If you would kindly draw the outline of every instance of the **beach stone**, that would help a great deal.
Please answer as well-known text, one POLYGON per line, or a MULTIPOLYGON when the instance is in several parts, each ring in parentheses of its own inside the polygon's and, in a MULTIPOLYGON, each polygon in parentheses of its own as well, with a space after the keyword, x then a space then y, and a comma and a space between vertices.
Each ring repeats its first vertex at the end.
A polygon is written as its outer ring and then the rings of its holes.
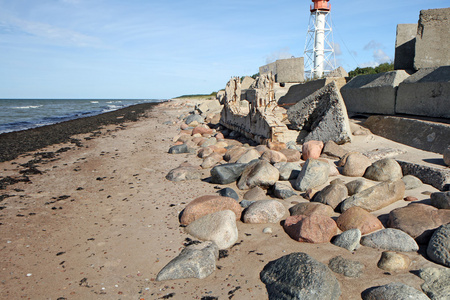
POLYGON ((300 173, 300 172, 302 168, 298 163, 288 162, 280 162, 273 165, 279 170, 280 175, 279 180, 286 181, 296 179, 300 173))
POLYGON ((448 299, 450 294, 450 268, 436 268, 430 267, 428 268, 424 268, 419 270, 418 276, 425 281, 421 286, 422 290, 426 293, 429 298, 433 300, 441 300, 448 299))
POLYGON ((363 177, 367 168, 372 164, 369 158, 358 152, 350 152, 343 157, 339 162, 338 166, 342 166, 342 175, 353 177, 363 177))
POLYGON ((305 142, 302 146, 302 159, 306 161, 308 159, 315 159, 319 158, 322 152, 323 146, 324 148, 324 143, 321 141, 310 140, 312 141, 305 142))
POLYGON ((315 194, 315 195, 312 200, 314 202, 319 202, 330 206, 334 209, 344 200, 348 197, 348 191, 346 186, 342 184, 337 183, 335 184, 331 184, 327 186, 319 192, 315 194))
POLYGON ((238 240, 238 230, 236 226, 236 216, 234 212, 230 210, 222 210, 204 216, 190 223, 185 229, 187 233, 199 239, 206 241, 212 241, 216 243, 219 249, 226 249, 232 246, 238 240))
POLYGON ((168 263, 158 274, 156 278, 156 281, 172 280, 190 278, 204 279, 213 273, 216 268, 216 262, 219 256, 219 248, 213 241, 207 241, 199 244, 190 245, 183 249, 179 255, 168 263))
POLYGON ((261 155, 265 152, 269 150, 271 150, 265 145, 258 145, 255 147, 255 151, 256 149, 259 153, 261 155))
POLYGON ((206 148, 200 148, 198 152, 197 151, 197 156, 200 158, 205 158, 212 154, 213 153, 214 153, 213 149, 210 147, 206 148))
POLYGON ((281 162, 287 162, 287 160, 286 156, 282 153, 278 151, 272 150, 268 150, 261 155, 261 159, 269 162, 272 164, 278 163, 281 162))
POLYGON ((449 145, 445 151, 444 149, 443 157, 444 163, 448 166, 450 166, 450 147, 449 145))
POLYGON ((187 144, 183 144, 179 145, 175 145, 171 147, 170 148, 168 152, 168 153, 173 154, 179 154, 190 153, 190 149, 189 149, 187 144))
POLYGON ((343 201, 341 205, 341 211, 344 212, 351 207, 356 206, 360 207, 370 212, 378 210, 383 208, 399 200, 403 199, 405 192, 405 187, 404 182, 400 179, 394 181, 386 181, 357 193, 343 201))
POLYGON ((210 138, 206 138, 203 142, 198 143, 200 144, 198 145, 204 148, 212 146, 216 144, 217 142, 216 138, 212 137, 208 137, 210 138))
POLYGON ((363 264, 357 261, 346 259, 341 256, 338 256, 333 258, 329 261, 328 266, 332 271, 338 274, 341 274, 347 277, 355 278, 359 278, 362 274, 365 267, 363 264))
POLYGON ((386 158, 377 161, 367 168, 364 177, 375 181, 394 181, 403 177, 402 170, 400 166, 394 159, 390 158, 386 158))
POLYGON ((213 195, 205 195, 207 196, 202 196, 195 199, 188 204, 183 211, 179 222, 183 225, 188 225, 194 221, 206 215, 211 214, 215 212, 226 210, 232 210, 235 214, 235 219, 240 219, 241 215, 241 208, 239 204, 235 199, 231 198, 213 195))
POLYGON ((185 130, 189 128, 189 127, 186 123, 182 123, 180 126, 181 131, 182 130, 185 130))
POLYGON ((246 147, 238 146, 234 146, 226 152, 224 156, 224 160, 230 163, 236 163, 239 158, 246 153, 248 149, 244 148, 246 147))
POLYGON ((404 198, 404 200, 409 202, 414 201, 418 201, 418 198, 412 196, 408 196, 404 198))
POLYGON ((275 197, 282 199, 286 199, 295 195, 296 195, 295 191, 294 191, 289 183, 276 182, 273 188, 273 193, 275 197))
POLYGON ((248 200, 244 200, 246 199, 242 200, 240 203, 240 205, 242 208, 246 208, 248 207, 255 202, 257 201, 248 200))
POLYGON ((226 154, 227 150, 227 149, 221 146, 218 145, 223 143, 221 142, 220 142, 215 145, 208 147, 209 148, 213 149, 214 152, 222 155, 222 157, 226 154))
POLYGON ((306 199, 311 201, 313 198, 315 194, 319 192, 319 190, 315 189, 310 189, 312 188, 308 189, 307 189, 304 194, 305 199, 306 199))
POLYGON ((248 191, 243 195, 243 199, 248 200, 255 201, 259 200, 263 200, 267 198, 266 195, 266 191, 260 187, 258 186, 256 186, 248 191))
POLYGON ((298 299, 313 300, 319 299, 324 300, 335 300, 339 299, 341 292, 340 285, 336 278, 328 267, 305 253, 291 253, 267 264, 261 272, 260 277, 262 281, 266 286, 269 298, 269 300, 279 300, 283 299, 290 300, 298 299))
POLYGON ((380 259, 377 264, 378 268, 391 272, 394 271, 405 270, 409 269, 409 268, 411 264, 411 259, 407 256, 403 254, 395 252, 389 251, 384 251, 382 254, 380 259))
POLYGON ((176 142, 181 142, 183 144, 187 142, 192 140, 194 138, 191 135, 187 134, 181 134, 176 140, 176 142))
POLYGON ((339 170, 336 166, 334 162, 334 161, 327 160, 322 158, 319 158, 319 160, 321 160, 326 161, 329 165, 329 175, 330 177, 335 176, 339 176, 340 174, 339 170))
POLYGON ((271 234, 273 231, 271 227, 267 227, 265 228, 264 228, 262 232, 266 234, 271 234))
POLYGON ((220 196, 225 197, 232 198, 236 200, 237 201, 239 201, 239 197, 235 190, 231 188, 227 187, 222 189, 217 192, 220 196))
POLYGON ((244 170, 236 186, 241 190, 246 190, 258 186, 267 188, 273 185, 278 181, 279 177, 279 171, 273 166, 268 162, 264 160, 255 160, 247 165, 244 170))
POLYGON ((192 130, 192 135, 198 134, 202 135, 207 134, 213 134, 213 129, 210 128, 206 125, 200 125, 196 127, 192 130))
POLYGON ((282 149, 278 151, 283 154, 286 158, 288 163, 289 162, 299 162, 301 159, 301 154, 298 150, 294 149, 282 149))
POLYGON ((427 250, 427 254, 431 260, 435 262, 443 265, 450 268, 450 223, 448 223, 439 227, 433 234, 428 245, 427 250))
POLYGON ((300 215, 304 215, 308 216, 314 214, 319 214, 330 217, 333 216, 334 212, 332 208, 329 206, 321 203, 315 202, 302 202, 304 203, 299 203, 290 208, 289 209, 290 214, 291 216, 300 215))
POLYGON ((228 164, 224 164, 213 167, 210 172, 211 176, 211 182, 217 184, 228 184, 237 181, 239 177, 240 177, 246 166, 246 164, 243 164, 232 163, 228 164))
POLYGON ((400 230, 391 228, 387 228, 365 236, 361 237, 361 244, 365 246, 377 249, 382 249, 390 251, 410 252, 420 250, 415 240, 410 236, 406 233, 400 230))
POLYGON ((351 207, 339 216, 336 222, 340 230, 345 231, 352 229, 359 229, 362 235, 365 235, 384 228, 384 227, 379 219, 367 211, 359 207, 351 207))
POLYGON ((213 167, 219 163, 221 160, 222 162, 222 155, 221 155, 217 153, 212 153, 212 154, 205 158, 202 163, 201 166, 202 169, 208 169, 213 167))
POLYGON ((446 192, 436 192, 431 194, 431 205, 439 209, 450 209, 450 191, 446 192))
POLYGON ((410 299, 419 300, 429 300, 429 298, 423 293, 419 291, 412 287, 402 283, 390 283, 388 284, 368 289, 362 293, 362 300, 379 300, 383 299, 390 300, 412 300, 410 299))
POLYGON ((198 123, 196 124, 200 124, 204 123, 204 117, 200 115, 194 114, 190 114, 190 115, 186 117, 185 122, 187 124, 192 127, 193 127, 194 124, 191 123, 196 122, 198 123))
POLYGON ((201 179, 202 175, 202 173, 197 167, 189 166, 180 166, 176 168, 169 171, 165 178, 168 180, 176 182, 192 180, 201 179))
POLYGON ((276 200, 261 200, 253 203, 244 211, 242 219, 244 223, 258 224, 273 223, 278 223, 282 219, 286 212, 286 210, 283 204, 276 200))
POLYGON ((259 152, 255 149, 250 149, 239 158, 236 162, 237 163, 244 163, 246 164, 256 159, 259 159, 260 157, 260 156, 259 152))
POLYGON ((389 214, 388 227, 399 229, 407 233, 412 237, 420 244, 427 244, 429 241, 434 231, 440 226, 450 222, 450 210, 440 210, 432 206, 418 203, 410 203, 408 206, 392 210, 389 214))
POLYGON ((345 231, 336 237, 332 242, 334 245, 348 250, 350 251, 354 251, 359 248, 360 244, 360 240, 362 235, 360 230, 357 228, 353 229, 350 229, 345 231))
POLYGON ((295 216, 291 216, 287 218, 283 226, 287 234, 293 239, 300 242, 317 243, 325 243, 330 242, 331 238, 337 234, 338 229, 336 224, 334 220, 329 217, 323 215, 317 214, 313 214, 308 216, 304 215, 295 216))
POLYGON ((375 185, 375 184, 363 178, 359 178, 357 179, 352 181, 346 184, 347 189, 348 191, 348 195, 351 196, 360 192, 375 185))
POLYGON ((270 140, 267 144, 267 147, 271 150, 279 151, 283 149, 286 149, 287 147, 287 145, 285 143, 281 142, 270 142, 270 140))
POLYGON ((402 178, 403 182, 404 181, 406 190, 411 190, 422 186, 423 185, 422 181, 418 178, 412 175, 407 175, 402 178))
POLYGON ((343 157, 344 157, 347 152, 347 151, 333 141, 331 139, 324 144, 324 149, 323 147, 322 153, 328 156, 341 159, 343 157))
POLYGON ((328 163, 315 159, 308 159, 302 168, 302 169, 293 186, 296 190, 305 191, 311 188, 315 188, 316 187, 324 184, 327 182, 329 173, 329 167, 328 163))

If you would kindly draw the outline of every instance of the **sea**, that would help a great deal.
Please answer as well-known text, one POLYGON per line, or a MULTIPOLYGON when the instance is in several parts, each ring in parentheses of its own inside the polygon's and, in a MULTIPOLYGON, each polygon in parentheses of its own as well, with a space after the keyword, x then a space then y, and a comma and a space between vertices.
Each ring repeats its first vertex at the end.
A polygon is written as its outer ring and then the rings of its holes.
POLYGON ((126 107, 142 103, 153 103, 166 101, 162 99, 96 99, 0 99, 0 134, 5 133, 29 129, 75 119, 92 116, 120 109, 126 107))

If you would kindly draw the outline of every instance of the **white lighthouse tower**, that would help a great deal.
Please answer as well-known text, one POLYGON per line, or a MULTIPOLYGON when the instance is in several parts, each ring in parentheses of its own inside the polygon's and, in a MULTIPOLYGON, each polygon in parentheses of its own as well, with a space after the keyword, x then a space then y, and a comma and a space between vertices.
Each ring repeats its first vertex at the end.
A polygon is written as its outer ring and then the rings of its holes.
POLYGON ((311 14, 308 28, 304 54, 305 58, 305 73, 306 77, 311 79, 323 77, 336 68, 336 64, 334 50, 334 46, 330 16, 331 5, 327 2, 330 0, 312 0, 313 4, 310 8, 311 14))

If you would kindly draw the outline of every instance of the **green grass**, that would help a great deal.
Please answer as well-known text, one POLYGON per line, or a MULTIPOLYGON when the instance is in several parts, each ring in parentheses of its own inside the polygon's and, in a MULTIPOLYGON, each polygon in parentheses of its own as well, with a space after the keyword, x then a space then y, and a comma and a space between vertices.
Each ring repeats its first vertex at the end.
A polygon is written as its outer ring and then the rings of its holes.
POLYGON ((217 94, 217 92, 213 92, 210 94, 199 94, 185 95, 179 96, 173 99, 179 99, 183 98, 192 99, 215 99, 217 94))

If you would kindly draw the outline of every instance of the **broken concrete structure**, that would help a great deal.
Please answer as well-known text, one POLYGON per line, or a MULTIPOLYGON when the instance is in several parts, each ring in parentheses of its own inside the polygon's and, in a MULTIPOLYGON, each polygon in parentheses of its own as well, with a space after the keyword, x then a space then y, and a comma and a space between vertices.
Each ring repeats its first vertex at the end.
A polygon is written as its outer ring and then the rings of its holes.
POLYGON ((450 8, 444 8, 440 9, 421 10, 420 14, 417 31, 415 46, 414 66, 417 71, 423 68, 432 68, 434 67, 450 65, 450 40, 449 36, 450 28, 450 8))
POLYGON ((413 70, 414 68, 415 47, 417 31, 417 24, 398 24, 397 27, 395 50, 394 69, 397 70, 413 70))
POLYGON ((422 69, 412 75, 400 84, 398 90, 396 108, 396 113, 442 118, 450 118, 450 66, 443 66, 439 67, 422 69))
POLYGON ((347 110, 351 112, 381 114, 394 114, 395 112, 397 89, 399 84, 404 80, 410 76, 405 70, 399 70, 384 73, 359 76, 353 78, 345 85, 341 89, 341 93, 347 107, 347 110))
POLYGON ((275 75, 275 82, 280 83, 297 83, 304 82, 304 57, 299 57, 300 58, 281 59, 274 62, 261 67, 259 69, 260 74, 263 75, 271 73, 275 75))
POLYGON ((352 136, 346 108, 344 101, 341 96, 339 89, 335 81, 332 82, 309 96, 301 100, 288 109, 287 113, 290 124, 290 127, 302 131, 298 141, 303 142, 311 140, 316 140, 326 142, 332 140, 338 144, 342 144, 347 142, 351 142, 352 136))

